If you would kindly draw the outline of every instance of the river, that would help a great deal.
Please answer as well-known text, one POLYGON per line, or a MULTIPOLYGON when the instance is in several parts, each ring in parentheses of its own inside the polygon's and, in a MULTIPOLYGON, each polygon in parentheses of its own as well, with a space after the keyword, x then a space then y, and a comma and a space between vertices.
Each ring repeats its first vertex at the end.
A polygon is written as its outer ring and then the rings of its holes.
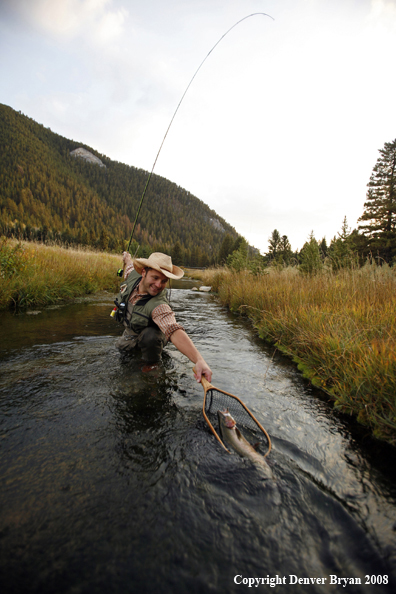
POLYGON ((70 304, 14 315, 8 312, 1 315, 0 380, 0 590, 2 594, 126 594, 131 592, 164 594, 223 593, 250 592, 249 579, 258 578, 252 591, 290 594, 340 592, 369 594, 395 592, 396 560, 396 449, 371 439, 365 430, 333 410, 321 393, 309 386, 289 361, 259 340, 246 321, 228 312, 213 295, 191 290, 194 282, 183 279, 171 291, 171 302, 177 317, 213 369, 213 384, 242 398, 254 412, 272 438, 273 449, 267 459, 276 480, 263 482, 255 467, 237 455, 225 453, 212 436, 202 417, 203 390, 192 375, 192 364, 171 345, 166 348, 161 368, 142 374, 139 356, 120 356, 113 344, 121 329, 110 317, 113 295, 103 293, 70 304))

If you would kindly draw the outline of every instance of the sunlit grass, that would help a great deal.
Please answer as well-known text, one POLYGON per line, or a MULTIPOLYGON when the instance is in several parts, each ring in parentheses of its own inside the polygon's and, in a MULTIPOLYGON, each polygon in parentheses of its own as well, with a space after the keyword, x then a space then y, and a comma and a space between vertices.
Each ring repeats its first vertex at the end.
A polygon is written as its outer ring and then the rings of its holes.
POLYGON ((228 270, 205 271, 202 282, 213 286, 222 302, 232 310, 248 316, 262 338, 272 343, 295 360, 303 374, 335 400, 335 406, 344 413, 354 414, 361 423, 370 426, 375 435, 396 445, 396 270, 387 266, 379 267, 374 264, 368 264, 361 269, 341 271, 335 274, 329 272, 312 276, 301 275, 296 269, 272 270, 267 274, 256 277, 247 272, 235 274, 228 270))
POLYGON ((3 237, 0 243, 0 309, 9 307, 22 308, 33 306, 42 306, 103 290, 110 290, 115 292, 118 288, 119 282, 116 272, 120 265, 120 257, 111 254, 55 247, 34 243, 5 241, 3 237))

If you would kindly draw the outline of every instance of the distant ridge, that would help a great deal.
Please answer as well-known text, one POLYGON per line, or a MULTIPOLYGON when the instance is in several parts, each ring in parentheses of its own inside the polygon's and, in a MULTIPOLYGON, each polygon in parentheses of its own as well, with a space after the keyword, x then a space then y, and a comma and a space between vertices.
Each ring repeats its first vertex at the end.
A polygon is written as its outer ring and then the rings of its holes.
MULTIPOLYGON (((62 137, 25 115, 0 103, 0 144, 1 148, 0 171, 1 194, 0 199, 0 232, 9 236, 70 244, 79 244, 121 252, 129 239, 139 203, 149 172, 111 160, 85 144, 62 137)), ((169 180, 153 174, 135 233, 140 256, 157 250, 177 255, 179 263, 199 266, 217 262, 219 250, 226 233, 235 240, 238 236, 235 229, 199 199, 169 180)))

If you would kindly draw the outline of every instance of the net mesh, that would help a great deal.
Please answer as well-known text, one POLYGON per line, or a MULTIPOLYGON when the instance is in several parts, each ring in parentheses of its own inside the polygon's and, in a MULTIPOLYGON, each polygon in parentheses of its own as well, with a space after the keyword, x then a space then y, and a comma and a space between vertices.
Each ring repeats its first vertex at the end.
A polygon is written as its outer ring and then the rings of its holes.
POLYGON ((205 404, 205 413, 221 440, 221 434, 218 421, 217 411, 221 410, 223 411, 227 409, 235 421, 237 426, 243 433, 246 439, 251 443, 259 443, 263 452, 268 449, 269 443, 266 435, 257 423, 246 410, 237 398, 214 388, 210 388, 206 393, 205 404))

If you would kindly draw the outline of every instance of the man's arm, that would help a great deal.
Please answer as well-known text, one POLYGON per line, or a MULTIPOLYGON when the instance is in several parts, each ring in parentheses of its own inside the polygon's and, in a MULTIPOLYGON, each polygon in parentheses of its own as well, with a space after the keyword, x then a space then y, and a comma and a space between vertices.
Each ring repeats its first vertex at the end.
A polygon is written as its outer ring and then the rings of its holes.
POLYGON ((190 359, 195 365, 195 376, 198 382, 202 381, 200 376, 204 375, 209 382, 211 381, 212 371, 203 358, 188 335, 181 328, 171 334, 170 340, 179 351, 190 359))

